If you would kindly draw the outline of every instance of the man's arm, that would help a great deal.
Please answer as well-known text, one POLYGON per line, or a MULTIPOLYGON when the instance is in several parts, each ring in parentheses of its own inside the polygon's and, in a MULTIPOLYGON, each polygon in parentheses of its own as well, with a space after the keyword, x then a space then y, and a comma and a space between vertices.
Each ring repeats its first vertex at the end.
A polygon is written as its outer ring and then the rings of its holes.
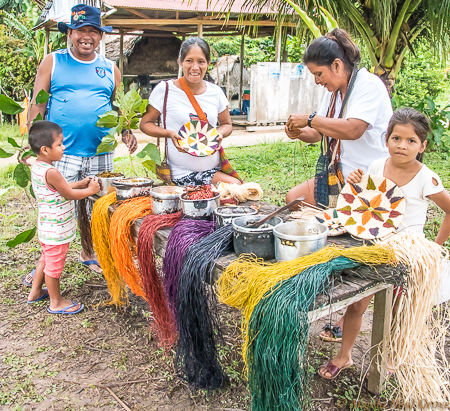
POLYGON ((47 103, 36 104, 35 101, 37 95, 41 90, 45 90, 48 94, 50 90, 51 80, 51 73, 53 62, 53 55, 49 54, 41 63, 39 67, 36 75, 34 87, 33 91, 33 95, 31 107, 29 111, 28 118, 28 126, 30 126, 32 122, 36 117, 39 113, 44 118, 47 103))

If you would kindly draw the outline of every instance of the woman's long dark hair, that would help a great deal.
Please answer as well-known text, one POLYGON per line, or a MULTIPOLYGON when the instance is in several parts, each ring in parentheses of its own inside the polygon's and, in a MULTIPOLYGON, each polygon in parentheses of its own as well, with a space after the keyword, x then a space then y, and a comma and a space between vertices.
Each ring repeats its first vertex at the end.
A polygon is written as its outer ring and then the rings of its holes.
POLYGON ((361 60, 361 54, 359 48, 352 40, 350 36, 345 30, 337 28, 323 36, 318 38, 313 41, 306 50, 302 60, 306 64, 311 62, 319 66, 331 66, 336 59, 340 59, 344 64, 347 70, 351 72, 357 67, 361 60))

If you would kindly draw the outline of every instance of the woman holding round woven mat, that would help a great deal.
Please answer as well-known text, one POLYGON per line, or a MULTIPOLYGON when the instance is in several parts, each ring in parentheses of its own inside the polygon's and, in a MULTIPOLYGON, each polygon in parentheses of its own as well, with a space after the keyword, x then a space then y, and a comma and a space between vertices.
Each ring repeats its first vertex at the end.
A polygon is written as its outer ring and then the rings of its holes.
MULTIPOLYGON (((228 161, 221 146, 222 139, 232 133, 232 124, 228 108, 229 102, 220 87, 203 80, 210 63, 210 47, 202 38, 194 37, 186 39, 181 46, 179 56, 179 63, 183 70, 183 77, 177 80, 164 81, 158 84, 150 95, 148 108, 142 119, 140 127, 142 131, 148 135, 159 138, 164 138, 166 142, 166 158, 170 171, 170 180, 177 185, 201 185, 221 182, 230 183, 240 183, 239 177, 228 161), (160 118, 163 127, 157 124, 160 118)), ((160 167, 158 177, 163 178, 164 171, 160 167)), ((164 180, 169 183, 169 178, 164 180)))
POLYGON ((314 40, 307 49, 303 57, 304 62, 315 78, 316 83, 327 88, 319 111, 311 114, 293 114, 289 117, 285 130, 289 138, 311 143, 321 142, 322 152, 316 167, 316 176, 291 189, 286 196, 287 203, 302 195, 306 196, 305 202, 322 206, 335 207, 338 194, 350 172, 356 169, 361 169, 365 172, 373 161, 387 156, 387 150, 383 136, 393 112, 388 92, 381 79, 364 68, 358 70, 358 65, 361 59, 360 50, 343 29, 336 29, 314 40))

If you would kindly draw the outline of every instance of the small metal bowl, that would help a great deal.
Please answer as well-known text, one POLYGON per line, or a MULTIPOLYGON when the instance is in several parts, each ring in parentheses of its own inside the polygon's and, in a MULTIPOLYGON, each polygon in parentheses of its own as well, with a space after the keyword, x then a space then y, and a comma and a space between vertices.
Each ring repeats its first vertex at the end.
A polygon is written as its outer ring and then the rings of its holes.
POLYGON ((152 198, 152 214, 159 214, 157 215, 174 213, 181 210, 181 205, 180 194, 184 191, 183 187, 171 186, 160 186, 158 187, 154 187, 150 190, 150 194, 152 198))
POLYGON ((213 192, 214 196, 212 198, 199 200, 190 200, 182 197, 186 194, 184 193, 180 195, 183 216, 193 219, 211 220, 214 210, 220 206, 220 193, 216 192, 213 192))
POLYGON ((121 201, 137 196, 142 195, 152 187, 154 181, 152 179, 144 177, 136 177, 132 178, 125 178, 115 181, 111 184, 116 188, 117 201, 121 201))
POLYGON ((254 215, 258 213, 257 209, 247 206, 221 206, 214 210, 215 220, 217 229, 226 225, 232 224, 232 220, 235 218, 248 215, 254 215))
POLYGON ((281 224, 274 228, 273 232, 275 237, 275 256, 277 261, 289 261, 294 259, 314 252, 326 246, 327 244, 328 228, 323 224, 312 222, 302 222, 289 222, 281 224))
MULTIPOLYGON (((124 175, 120 173, 113 173, 117 175, 110 177, 100 177, 99 175, 95 176, 99 179, 100 191, 96 194, 99 196, 103 196, 115 191, 115 187, 113 186, 113 182, 120 179, 124 178, 124 175)), ((99 173, 102 174, 104 173, 99 173)))

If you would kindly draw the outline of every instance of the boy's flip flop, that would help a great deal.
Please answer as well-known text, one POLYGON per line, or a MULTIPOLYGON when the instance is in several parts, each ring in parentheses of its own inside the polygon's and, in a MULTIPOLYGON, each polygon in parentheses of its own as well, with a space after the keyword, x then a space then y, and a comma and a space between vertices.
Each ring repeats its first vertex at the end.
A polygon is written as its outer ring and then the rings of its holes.
POLYGON ((86 266, 90 269, 95 272, 97 271, 91 269, 90 266, 91 265, 95 265, 99 267, 101 270, 101 267, 98 261, 96 260, 89 260, 83 261, 79 259, 78 262, 81 264, 86 266))
POLYGON ((77 303, 72 302, 72 304, 68 306, 61 310, 55 311, 50 309, 50 307, 47 308, 47 311, 51 314, 65 314, 67 315, 72 314, 76 314, 80 312, 84 309, 84 305, 82 303, 79 309, 74 311, 66 311, 73 307, 77 306, 77 303))
POLYGON ((28 274, 24 277, 23 278, 23 283, 25 286, 30 287, 32 286, 32 282, 28 282, 27 283, 26 278, 28 275, 32 275, 31 276, 33 280, 35 273, 35 268, 33 268, 33 270, 28 274))
POLYGON ((27 299, 27 303, 30 304, 32 304, 47 298, 49 298, 49 294, 47 288, 43 288, 44 292, 44 294, 40 297, 34 300, 31 300, 31 301, 27 299))

